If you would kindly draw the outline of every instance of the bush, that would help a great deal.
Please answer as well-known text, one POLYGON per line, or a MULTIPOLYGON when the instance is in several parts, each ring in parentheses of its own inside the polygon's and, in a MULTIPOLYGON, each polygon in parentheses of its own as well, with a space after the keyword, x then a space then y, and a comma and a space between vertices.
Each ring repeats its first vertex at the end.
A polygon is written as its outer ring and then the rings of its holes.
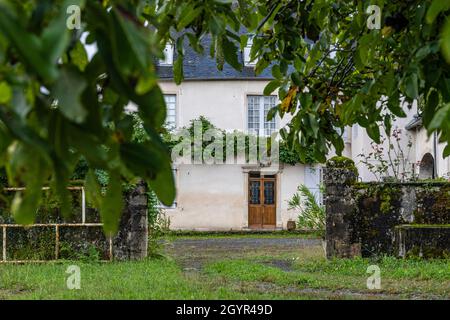
POLYGON ((287 208, 290 210, 295 210, 299 212, 297 223, 298 228, 319 231, 323 233, 325 229, 325 207, 319 204, 316 199, 315 195, 306 186, 302 184, 297 188, 298 192, 294 194, 292 198, 288 203, 289 207, 287 208))

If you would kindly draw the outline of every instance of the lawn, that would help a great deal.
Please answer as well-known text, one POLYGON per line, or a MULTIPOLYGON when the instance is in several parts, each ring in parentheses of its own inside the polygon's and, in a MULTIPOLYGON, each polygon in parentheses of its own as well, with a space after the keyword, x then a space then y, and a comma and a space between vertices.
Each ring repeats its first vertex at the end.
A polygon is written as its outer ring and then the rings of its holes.
POLYGON ((261 238, 262 247, 256 237, 244 238, 240 235, 231 236, 175 238, 173 235, 165 239, 164 258, 122 263, 76 262, 65 261, 58 263, 15 265, 0 265, 0 299, 401 299, 405 298, 450 299, 450 260, 403 260, 387 257, 378 260, 356 259, 346 260, 342 259, 327 261, 323 256, 323 249, 315 242, 298 235, 298 246, 294 239, 261 238), (382 290, 370 290, 366 288, 367 266, 377 264, 381 268, 382 290), (66 272, 68 265, 77 264, 81 271, 81 290, 67 290, 66 281, 69 276, 66 272))

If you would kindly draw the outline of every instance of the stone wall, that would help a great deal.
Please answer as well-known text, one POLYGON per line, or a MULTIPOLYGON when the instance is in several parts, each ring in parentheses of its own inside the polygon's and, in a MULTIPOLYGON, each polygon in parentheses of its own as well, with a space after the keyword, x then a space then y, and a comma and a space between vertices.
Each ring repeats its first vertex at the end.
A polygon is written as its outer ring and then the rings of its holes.
POLYGON ((132 260, 146 258, 148 251, 148 226, 147 189, 145 183, 140 183, 132 190, 125 195, 125 204, 121 219, 118 233, 113 240, 113 255, 115 260, 132 260))
POLYGON ((144 183, 140 183, 133 189, 124 193, 124 207, 118 232, 111 240, 104 235, 97 210, 87 207, 87 224, 81 224, 80 212, 65 221, 58 217, 58 212, 52 212, 44 218, 39 216, 37 220, 45 225, 39 225, 29 228, 15 227, 13 220, 10 216, 0 221, 0 223, 6 223, 9 227, 0 227, 0 261, 18 261, 67 259, 72 260, 84 259, 117 260, 132 260, 146 258, 148 248, 148 219, 147 188, 144 183), (3 242, 5 242, 7 251, 3 251, 3 242), (6 236, 2 237, 4 230, 6 236))
POLYGON ((381 183, 362 183, 357 181, 357 173, 350 163, 344 165, 334 162, 328 163, 324 171, 325 199, 327 218, 326 240, 327 244, 327 257, 344 257, 361 256, 365 257, 384 254, 406 256, 416 250, 423 251, 427 248, 417 248, 418 242, 412 239, 413 235, 421 236, 422 242, 439 249, 435 252, 446 253, 446 243, 450 242, 446 238, 450 234, 445 229, 450 228, 450 183, 446 182, 381 183), (438 229, 436 232, 418 230, 425 227, 438 229), (409 236, 401 238, 401 226, 406 226, 408 231, 403 231, 403 235, 409 236), (404 243, 407 237, 409 244, 404 243), (424 237, 430 237, 425 242, 424 237))

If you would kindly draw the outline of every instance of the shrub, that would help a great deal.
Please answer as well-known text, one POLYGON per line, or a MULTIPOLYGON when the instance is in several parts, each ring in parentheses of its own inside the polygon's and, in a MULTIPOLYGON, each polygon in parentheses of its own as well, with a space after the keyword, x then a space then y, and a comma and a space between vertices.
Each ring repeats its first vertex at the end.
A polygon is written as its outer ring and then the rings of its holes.
POLYGON ((297 189, 298 192, 294 194, 292 198, 288 202, 289 207, 287 208, 290 210, 295 210, 299 212, 298 217, 297 224, 298 228, 300 228, 324 232, 325 228, 325 207, 319 204, 315 196, 309 188, 302 184, 297 189))

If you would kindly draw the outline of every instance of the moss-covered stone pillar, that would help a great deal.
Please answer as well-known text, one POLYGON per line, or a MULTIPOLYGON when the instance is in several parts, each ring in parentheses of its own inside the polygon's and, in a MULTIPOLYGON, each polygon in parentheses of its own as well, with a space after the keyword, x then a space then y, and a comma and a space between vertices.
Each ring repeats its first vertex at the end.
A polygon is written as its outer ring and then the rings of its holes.
POLYGON ((325 238, 326 244, 326 254, 327 258, 340 257, 353 257, 360 254, 360 244, 355 244, 351 243, 351 230, 350 217, 355 211, 355 206, 353 185, 357 182, 358 172, 352 160, 344 157, 334 157, 327 161, 324 171, 325 197, 324 197, 326 209, 326 234, 325 238))
POLYGON ((125 202, 118 233, 113 240, 113 256, 115 260, 133 260, 142 259, 147 256, 148 246, 148 205, 147 188, 145 183, 141 182, 132 190, 125 193, 124 198, 125 202))

